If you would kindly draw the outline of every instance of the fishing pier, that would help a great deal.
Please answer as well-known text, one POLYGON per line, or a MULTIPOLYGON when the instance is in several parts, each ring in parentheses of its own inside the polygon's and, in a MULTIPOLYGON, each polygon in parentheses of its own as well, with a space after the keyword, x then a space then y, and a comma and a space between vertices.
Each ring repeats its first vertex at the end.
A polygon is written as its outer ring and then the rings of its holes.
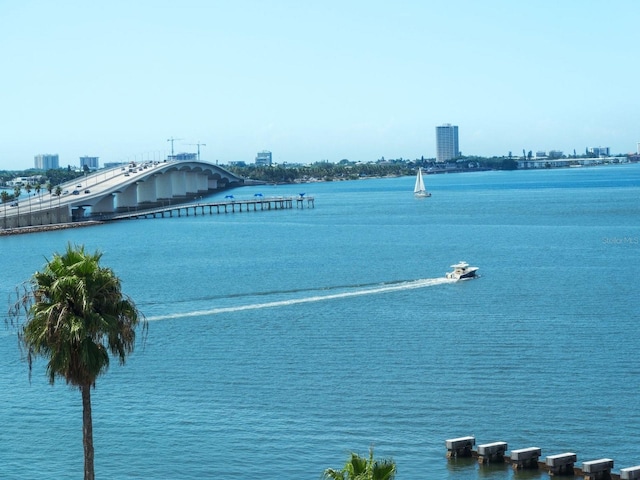
POLYGON ((120 212, 100 218, 104 220, 116 220, 150 218, 156 218, 206 215, 248 212, 253 211, 280 210, 298 208, 315 208, 314 196, 300 196, 294 197, 258 197, 247 200, 236 200, 230 196, 221 201, 180 204, 147 209, 136 208, 135 210, 120 212))

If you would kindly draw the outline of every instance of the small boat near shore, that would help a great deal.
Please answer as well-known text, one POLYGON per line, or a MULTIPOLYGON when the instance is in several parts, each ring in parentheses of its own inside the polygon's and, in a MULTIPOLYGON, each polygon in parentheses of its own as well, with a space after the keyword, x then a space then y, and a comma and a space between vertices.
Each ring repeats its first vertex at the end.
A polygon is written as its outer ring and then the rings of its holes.
POLYGON ((462 261, 458 263, 450 266, 455 270, 446 273, 446 278, 450 279, 459 280, 475 278, 477 276, 476 273, 479 268, 471 266, 466 262, 462 261))

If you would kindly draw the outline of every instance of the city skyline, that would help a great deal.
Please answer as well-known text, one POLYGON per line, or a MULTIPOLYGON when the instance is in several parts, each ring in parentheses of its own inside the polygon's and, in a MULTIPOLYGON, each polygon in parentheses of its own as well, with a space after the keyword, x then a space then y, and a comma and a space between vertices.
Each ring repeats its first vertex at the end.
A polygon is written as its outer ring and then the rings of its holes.
POLYGON ((353 1, 306 4, 290 0, 225 2, 199 0, 90 3, 9 0, 0 7, 0 43, 11 47, 0 86, 5 121, 0 133, 0 170, 27 170, 39 152, 57 152, 62 166, 77 164, 79 156, 96 156, 104 163, 168 156, 174 139, 176 152, 196 153, 196 145, 202 145, 201 160, 213 162, 252 161, 257 151, 273 150, 276 163, 310 163, 326 160, 373 161, 380 158, 436 158, 435 126, 450 122, 461 128, 461 154, 489 157, 540 149, 582 154, 588 147, 607 146, 612 154, 635 152, 640 138, 637 115, 640 105, 635 84, 640 68, 635 61, 636 1, 623 0, 601 4, 570 0, 560 3, 544 0, 533 4, 491 0, 481 4, 468 0, 453 5, 409 0, 397 3, 353 1))

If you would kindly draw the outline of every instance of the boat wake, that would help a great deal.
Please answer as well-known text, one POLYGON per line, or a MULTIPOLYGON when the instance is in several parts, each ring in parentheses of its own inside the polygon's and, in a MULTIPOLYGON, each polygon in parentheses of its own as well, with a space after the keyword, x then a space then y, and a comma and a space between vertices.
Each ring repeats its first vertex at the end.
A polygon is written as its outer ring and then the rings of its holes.
POLYGON ((347 298, 367 295, 371 295, 422 288, 456 282, 456 280, 444 278, 435 278, 431 279, 422 279, 391 284, 383 283, 375 286, 337 293, 311 296, 306 297, 243 305, 223 307, 162 315, 156 315, 147 317, 147 321, 154 321, 202 316, 214 315, 226 313, 277 307, 347 298))

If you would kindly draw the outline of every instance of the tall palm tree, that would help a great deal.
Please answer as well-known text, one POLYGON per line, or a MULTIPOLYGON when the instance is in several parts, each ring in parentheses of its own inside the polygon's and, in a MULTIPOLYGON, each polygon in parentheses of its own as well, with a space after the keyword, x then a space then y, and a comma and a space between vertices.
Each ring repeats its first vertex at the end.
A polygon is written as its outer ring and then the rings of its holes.
POLYGON ((21 189, 20 185, 18 185, 14 187, 14 197, 16 201, 17 215, 16 222, 16 226, 19 227, 20 226, 19 205, 19 197, 21 193, 21 189))
POLYGON ((57 214, 58 219, 58 223, 60 223, 60 198, 62 193, 62 189, 60 185, 59 185, 55 187, 55 194, 58 198, 59 204, 59 206, 57 214))
MULTIPOLYGON (((41 198, 39 198, 39 202, 43 201, 42 200, 40 193, 42 189, 42 184, 39 182, 35 184, 34 189, 36 193, 36 195, 41 198)), ((42 216, 40 216, 40 224, 42 224, 42 216)))
POLYGON ((326 469, 323 476, 324 479, 337 480, 391 480, 395 478, 396 470, 396 466, 394 461, 390 459, 378 460, 374 460, 373 451, 371 447, 368 459, 353 453, 342 470, 326 469))
POLYGON ((121 282, 111 269, 98 265, 102 255, 99 251, 89 255, 82 246, 73 247, 69 244, 64 254, 55 254, 45 265, 43 269, 32 276, 11 312, 18 327, 18 335, 22 346, 26 350, 30 377, 35 357, 47 358, 47 372, 51 385, 59 377, 81 391, 83 411, 84 480, 95 480, 91 398, 91 388, 95 386, 96 378, 108 369, 111 354, 124 364, 127 355, 133 352, 136 337, 135 330, 142 319, 144 333, 148 325, 131 299, 121 293, 121 282), (19 319, 23 314, 27 320, 20 325, 19 319))
POLYGON ((10 196, 6 190, 2 190, 0 194, 0 196, 1 200, 4 205, 4 228, 6 228, 6 215, 7 205, 6 205, 10 198, 10 196))
POLYGON ((29 183, 27 183, 25 187, 25 189, 27 193, 29 204, 29 223, 27 224, 31 225, 32 224, 31 213, 31 199, 30 194, 32 189, 32 185, 29 183))
POLYGON ((49 193, 50 197, 50 208, 51 210, 52 197, 52 193, 54 188, 51 182, 47 182, 46 187, 45 187, 49 193))

